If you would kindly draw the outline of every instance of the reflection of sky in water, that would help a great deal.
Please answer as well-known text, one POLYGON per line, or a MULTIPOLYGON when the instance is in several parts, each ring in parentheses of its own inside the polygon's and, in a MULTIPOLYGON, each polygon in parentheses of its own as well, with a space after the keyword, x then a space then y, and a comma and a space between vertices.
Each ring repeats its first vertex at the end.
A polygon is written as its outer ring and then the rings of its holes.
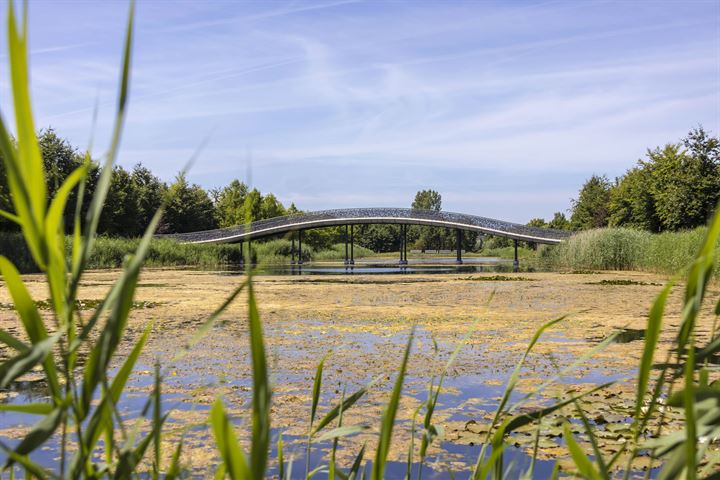
MULTIPOLYGON (((363 355, 384 355, 390 347, 397 354, 403 349, 409 332, 382 332, 344 331, 321 321, 306 320, 302 324, 302 332, 273 345, 268 352, 270 365, 276 356, 289 358, 312 355, 313 351, 297 349, 300 343, 322 347, 321 338, 335 345, 337 353, 362 361, 363 355)), ((490 368, 490 364, 479 363, 477 369, 447 376, 444 381, 445 390, 439 397, 437 412, 444 412, 443 420, 465 422, 494 412, 510 373, 509 368, 490 368)), ((163 396, 163 410, 200 411, 205 418, 210 407, 193 403, 190 392, 195 389, 212 388, 220 384, 241 389, 243 402, 235 402, 236 406, 243 406, 250 397, 251 378, 247 375, 226 375, 227 363, 222 356, 198 359, 190 357, 166 366, 173 373, 166 375, 163 384, 167 392, 163 396), (176 393, 179 389, 187 393, 176 393)), ((481 447, 462 445, 444 441, 441 452, 428 457, 422 475, 427 478, 452 478, 452 474, 442 470, 453 465, 453 474, 464 476, 476 460, 481 447), (458 469, 458 465, 467 465, 466 469, 458 469)), ((135 419, 146 406, 154 380, 149 365, 138 365, 128 384, 129 389, 119 401, 121 416, 135 419)), ((552 332, 540 340, 557 343, 554 353, 535 354, 525 373, 546 376, 558 373, 561 365, 568 365, 570 357, 561 344, 577 342, 566 338, 562 332, 552 332)), ((611 376, 597 365, 587 362, 583 368, 558 379, 560 384, 599 383, 621 378, 624 374, 616 372, 611 376)), ((6 402, 16 404, 44 401, 45 389, 41 382, 16 383, 16 392, 6 402)), ((409 374, 402 394, 422 402, 427 398, 429 378, 409 374)), ((278 369, 272 373, 272 383, 311 387, 307 372, 278 369)), ((294 471, 301 476, 304 471, 303 439, 283 435, 286 446, 285 458, 295 451, 294 471)), ((33 425, 40 417, 30 415, 5 412, 0 414, 0 428, 33 425)), ((517 477, 530 465, 530 457, 518 448, 509 447, 506 453, 506 465, 512 464, 517 477)), ((435 349, 431 333, 423 328, 417 328, 412 351, 432 356, 435 349)), ((58 453, 58 438, 49 441, 46 448, 33 452, 32 459, 43 465, 53 466, 58 453)), ((323 463, 330 443, 316 445, 312 451, 310 469, 323 463)), ((437 342, 443 365, 460 338, 437 342)), ((387 478, 403 477, 406 467, 405 462, 392 462, 388 465, 387 478)), ((551 473, 553 461, 541 461, 536 464, 536 478, 545 478, 551 473)), ((325 405, 335 404, 338 400, 335 389, 325 387, 322 392, 321 403, 325 405)), ((372 381, 372 373, 360 373, 351 379, 356 386, 372 381)), ((207 426, 194 426, 191 433, 211 441, 207 426)), ((484 347, 467 345, 470 356, 483 354, 484 347)), ((383 379, 374 388, 391 389, 391 382, 383 379)), ((171 417, 169 425, 180 426, 184 420, 171 417)), ((9 446, 17 445, 18 439, 1 438, 9 446)), ((519 400, 524 394, 516 391, 511 397, 511 403, 519 400)), ((275 429, 273 444, 275 449, 279 430, 275 429)), ((366 459, 371 460, 375 452, 366 452, 366 459)), ((409 421, 401 421, 403 428, 409 428, 409 421)), ((316 478, 327 478, 327 473, 320 473, 316 478)), ((488 332, 495 336, 502 332, 488 332)), ((274 464, 271 471, 277 472, 274 464)))
MULTIPOLYGON (((397 258, 376 258, 364 260, 356 260, 354 265, 348 266, 344 265, 342 261, 330 262, 307 262, 302 265, 260 265, 255 267, 256 274, 265 275, 335 275, 358 274, 424 274, 502 272, 513 272, 512 260, 502 259, 491 257, 463 257, 463 264, 456 264, 456 257, 443 257, 441 258, 428 258, 410 259, 408 265, 399 265, 397 258)), ((535 269, 520 260, 520 271, 533 271, 535 269)), ((244 274, 244 269, 226 271, 226 274, 235 275, 244 274)))

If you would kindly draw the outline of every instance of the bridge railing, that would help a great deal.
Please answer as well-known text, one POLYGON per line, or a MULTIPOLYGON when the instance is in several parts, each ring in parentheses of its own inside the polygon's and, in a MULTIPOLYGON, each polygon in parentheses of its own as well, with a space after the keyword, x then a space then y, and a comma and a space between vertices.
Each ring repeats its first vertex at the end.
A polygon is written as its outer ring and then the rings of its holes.
POLYGON ((478 231, 495 235, 541 243, 557 243, 571 234, 566 231, 540 228, 479 216, 452 212, 403 208, 354 208, 326 210, 289 215, 256 221, 251 224, 248 229, 243 225, 219 229, 162 236, 185 242, 212 242, 217 243, 239 241, 245 238, 255 238, 308 228, 318 228, 324 226, 335 226, 347 224, 381 223, 398 224, 416 224, 478 231))

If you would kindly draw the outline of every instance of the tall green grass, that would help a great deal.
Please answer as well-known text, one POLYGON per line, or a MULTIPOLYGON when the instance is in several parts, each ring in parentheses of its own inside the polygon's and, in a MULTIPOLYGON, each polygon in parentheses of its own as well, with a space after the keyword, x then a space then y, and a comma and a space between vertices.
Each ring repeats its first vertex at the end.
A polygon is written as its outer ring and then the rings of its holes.
MULTIPOLYGON (((0 329, 0 340, 12 353, 0 366, 0 389, 4 389, 33 368, 43 370, 48 397, 29 404, 0 404, 0 410, 37 416, 38 420, 13 448, 0 441, 5 457, 0 473, 13 477, 17 465, 25 478, 179 478, 191 476, 182 469, 182 441, 173 451, 169 465, 162 464, 162 435, 171 412, 162 409, 163 370, 157 364, 153 387, 138 418, 128 424, 121 414, 124 388, 151 334, 151 324, 134 340, 129 355, 117 355, 120 343, 129 334, 127 326, 140 271, 151 250, 152 237, 163 211, 158 211, 143 237, 124 261, 122 273, 99 306, 89 316, 77 311, 77 290, 99 242, 95 234, 117 151, 127 104, 133 25, 131 9, 124 51, 116 122, 108 155, 85 219, 76 213, 69 257, 66 253, 62 214, 70 192, 77 187, 82 197, 88 161, 67 179, 54 198, 49 200, 29 100, 25 14, 19 27, 10 1, 8 30, 13 98, 16 112, 17 148, 12 142, 3 119, 0 123, 0 147, 13 199, 13 212, 0 211, 0 215, 18 224, 33 261, 45 276, 51 299, 51 315, 41 315, 16 267, 6 256, 0 256, 0 273, 13 300, 23 335, 0 329), (60 451, 51 467, 42 467, 31 458, 53 438, 60 443, 60 451), (113 378, 108 372, 117 364, 113 378)), ((534 476, 535 460, 521 476, 504 463, 504 453, 510 445, 507 437, 515 430, 530 425, 539 426, 544 417, 562 409, 575 408, 592 449, 590 456, 579 444, 568 422, 564 429, 564 441, 578 477, 594 479, 617 478, 616 467, 629 479, 633 459, 647 454, 662 468, 658 478, 718 478, 720 462, 717 451, 710 448, 720 437, 720 385, 708 363, 720 354, 720 335, 714 327, 707 341, 698 343, 695 326, 707 302, 720 316, 720 302, 706 297, 712 273, 717 268, 720 213, 701 236, 685 274, 686 286, 673 348, 664 360, 655 358, 656 348, 666 324, 666 304, 673 282, 664 287, 649 315, 638 375, 631 439, 621 444, 616 453, 605 457, 598 448, 601 432, 584 414, 579 399, 606 386, 576 389, 543 406, 530 408, 528 402, 612 341, 610 337, 528 392, 514 392, 529 356, 545 331, 564 321, 564 316, 550 321, 539 328, 511 374, 470 477, 477 480, 534 476), (684 422, 681 432, 643 434, 650 420, 664 415, 670 406, 683 412, 684 422)), ((247 291, 248 341, 252 375, 252 396, 247 447, 243 446, 222 398, 216 399, 208 418, 219 455, 214 478, 260 479, 266 476, 270 462, 277 459, 282 478, 293 478, 292 457, 286 461, 279 437, 277 457, 270 454, 272 393, 265 343, 254 288, 252 268, 247 276, 205 322, 177 358, 187 354, 241 292, 247 291)), ((375 452, 366 454, 367 445, 352 453, 350 469, 335 464, 337 440, 366 429, 367 425, 347 425, 344 414, 362 400, 374 381, 347 396, 344 390, 322 418, 316 418, 322 390, 323 357, 315 373, 306 447, 311 448, 313 441, 334 441, 330 459, 301 475, 307 479, 321 472, 343 479, 384 479, 413 344, 411 330, 388 401, 374 427, 378 440, 375 452)), ((590 232, 578 241, 574 255, 586 262, 586 250, 599 246, 605 248, 593 268, 635 268, 629 261, 640 239, 636 231, 605 234, 590 232)), ((454 352, 436 387, 431 379, 427 399, 414 413, 423 416, 422 429, 413 428, 411 445, 420 436, 420 467, 430 444, 439 436, 433 417, 443 379, 459 350, 454 352)), ((413 448, 408 448, 407 478, 413 478, 413 448)))
MULTIPOLYGON (((242 255, 238 244, 194 244, 182 243, 169 239, 151 239, 144 265, 150 267, 189 267, 211 269, 237 266, 241 264, 242 255)), ((87 264, 88 269, 114 269, 121 268, 126 257, 135 252, 141 240, 115 237, 98 237, 95 241, 94 248, 87 264)), ((35 273, 40 271, 21 233, 3 232, 0 236, 0 253, 12 261, 22 273, 35 273)), ((288 264, 292 257, 290 241, 285 239, 252 242, 253 258, 259 265, 271 265, 288 264)), ((303 248, 303 261, 339 261, 344 259, 344 244, 337 244, 327 249, 303 248)), ((359 246, 355 246, 355 259, 373 255, 372 250, 359 246)), ((67 235, 64 242, 67 256, 71 255, 73 238, 67 235)))
MULTIPOLYGON (((183 244, 172 240, 158 239, 153 239, 149 246, 145 262, 146 266, 153 267, 180 267, 185 266, 207 268, 217 268, 228 265, 239 265, 241 260, 241 254, 238 246, 230 244, 214 245, 183 244)), ((88 262, 88 268, 96 269, 113 268, 120 268, 127 256, 132 254, 140 243, 140 239, 130 239, 99 237, 94 251, 88 262)))
MULTIPOLYGON (((708 228, 699 228, 691 231, 675 232, 667 232, 658 234, 623 228, 607 228, 580 232, 558 246, 543 246, 538 249, 537 260, 540 267, 548 269, 599 270, 639 270, 651 272, 671 274, 678 272, 691 263, 697 252, 703 244, 708 228)), ((716 256, 720 251, 720 241, 714 245, 716 256)))

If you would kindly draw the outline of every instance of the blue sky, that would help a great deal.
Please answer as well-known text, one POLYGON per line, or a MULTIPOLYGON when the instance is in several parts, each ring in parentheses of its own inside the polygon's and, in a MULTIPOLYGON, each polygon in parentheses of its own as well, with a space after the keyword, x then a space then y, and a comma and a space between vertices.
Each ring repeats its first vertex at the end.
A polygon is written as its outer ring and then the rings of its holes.
MULTIPOLYGON (((208 141, 190 173, 190 179, 210 189, 252 174, 252 184, 304 209, 362 206, 408 206, 417 189, 432 188, 442 192, 444 209, 523 222, 567 209, 581 182, 592 173, 621 174, 651 147, 678 139, 699 123, 717 135, 720 130, 720 2, 666 1, 609 2, 365 1, 138 1, 130 110, 119 162, 126 167, 141 162, 169 181, 203 142, 208 141)), ((94 153, 99 157, 106 147, 113 114, 124 25, 129 7, 126 2, 30 1, 30 29, 32 88, 38 127, 50 126, 84 149, 91 135, 94 104, 99 104, 94 153)), ((9 117, 5 39, 2 35, 0 101, 5 117, 9 117)))

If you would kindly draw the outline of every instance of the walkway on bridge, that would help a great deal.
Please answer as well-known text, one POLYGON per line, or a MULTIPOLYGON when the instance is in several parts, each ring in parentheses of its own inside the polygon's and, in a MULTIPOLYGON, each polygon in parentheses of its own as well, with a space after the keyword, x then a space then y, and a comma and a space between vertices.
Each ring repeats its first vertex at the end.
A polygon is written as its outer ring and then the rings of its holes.
MULTIPOLYGON (((517 268, 517 241, 524 241, 542 244, 557 244, 572 234, 566 231, 540 228, 473 215, 441 211, 398 208, 354 208, 319 211, 279 217, 253 222, 249 225, 240 225, 227 228, 171 235, 166 236, 187 243, 240 243, 260 238, 293 232, 297 232, 299 248, 298 254, 299 262, 302 263, 302 247, 303 231, 309 229, 336 226, 345 226, 346 263, 350 264, 354 263, 353 247, 354 243, 354 225, 371 224, 393 224, 401 226, 401 264, 407 264, 407 225, 433 226, 456 229, 457 235, 457 262, 462 263, 461 252, 462 231, 471 231, 514 239, 515 251, 515 264, 517 268)), ((295 238, 293 235, 293 261, 295 238)))

